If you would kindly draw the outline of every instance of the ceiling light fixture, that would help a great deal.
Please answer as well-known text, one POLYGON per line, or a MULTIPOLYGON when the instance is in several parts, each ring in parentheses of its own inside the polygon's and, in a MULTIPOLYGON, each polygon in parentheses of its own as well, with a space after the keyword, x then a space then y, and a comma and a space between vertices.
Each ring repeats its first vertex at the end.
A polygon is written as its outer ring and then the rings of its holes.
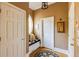
POLYGON ((42 9, 47 9, 48 7, 48 2, 42 2, 42 9))

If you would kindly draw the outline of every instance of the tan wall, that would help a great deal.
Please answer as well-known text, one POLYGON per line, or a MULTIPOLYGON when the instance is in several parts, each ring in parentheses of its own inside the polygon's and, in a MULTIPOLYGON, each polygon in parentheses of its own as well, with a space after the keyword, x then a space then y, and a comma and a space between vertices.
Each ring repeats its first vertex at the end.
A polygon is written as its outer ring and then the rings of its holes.
POLYGON ((28 11, 29 3, 27 2, 8 2, 18 7, 27 11, 28 11))
MULTIPOLYGON (((79 2, 75 2, 75 31, 76 29, 76 20, 78 20, 78 22, 77 22, 79 26, 79 2)), ((77 42, 76 31, 75 32, 75 56, 78 56, 79 58, 79 45, 78 47, 77 42)), ((78 30, 79 30, 79 29, 78 28, 78 30)))
MULTIPOLYGON (((34 27, 36 25, 36 21, 37 23, 39 19, 40 21, 40 18, 49 17, 54 16, 55 18, 55 47, 65 49, 67 49, 68 43, 67 35, 68 29, 68 24, 67 26, 68 22, 68 3, 64 2, 66 3, 62 2, 64 3, 56 3, 52 5, 49 6, 48 9, 45 10, 39 9, 35 11, 34 12, 34 27), (58 33, 57 30, 57 22, 58 22, 61 17, 62 19, 65 23, 65 33, 58 33)), ((36 30, 37 29, 34 29, 34 33, 36 30)))
POLYGON ((27 2, 8 2, 26 11, 26 27, 27 25, 26 29, 27 27, 26 31, 27 35, 26 33, 27 36, 26 41, 26 52, 28 52, 29 42, 28 29, 28 15, 29 11, 28 13, 29 7, 29 3, 27 2))

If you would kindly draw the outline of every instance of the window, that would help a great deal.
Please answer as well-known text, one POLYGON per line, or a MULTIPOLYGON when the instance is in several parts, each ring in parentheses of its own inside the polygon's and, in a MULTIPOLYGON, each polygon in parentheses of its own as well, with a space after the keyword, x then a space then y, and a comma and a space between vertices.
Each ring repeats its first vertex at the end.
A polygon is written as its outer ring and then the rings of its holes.
POLYGON ((29 22, 29 34, 31 34, 33 29, 33 23, 32 18, 29 14, 29 20, 28 18, 29 22))

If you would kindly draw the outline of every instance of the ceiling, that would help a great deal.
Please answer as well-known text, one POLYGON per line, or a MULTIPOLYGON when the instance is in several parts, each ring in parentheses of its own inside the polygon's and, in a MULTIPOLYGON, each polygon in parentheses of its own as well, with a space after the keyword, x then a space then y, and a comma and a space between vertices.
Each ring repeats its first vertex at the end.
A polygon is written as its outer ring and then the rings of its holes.
MULTIPOLYGON (((32 8, 30 9, 35 10, 41 8, 42 2, 29 2, 29 8, 32 8)), ((48 5, 56 3, 54 2, 48 2, 48 5)))

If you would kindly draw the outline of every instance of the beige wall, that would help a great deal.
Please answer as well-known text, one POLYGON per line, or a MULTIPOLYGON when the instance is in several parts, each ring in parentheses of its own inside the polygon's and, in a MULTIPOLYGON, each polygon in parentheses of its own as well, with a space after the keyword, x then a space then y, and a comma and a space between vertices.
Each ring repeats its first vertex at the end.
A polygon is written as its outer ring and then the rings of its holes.
MULTIPOLYGON (((76 31, 76 20, 78 20, 77 24, 78 23, 79 26, 79 2, 75 2, 75 43, 74 41, 75 45, 75 56, 78 56, 79 58, 79 45, 78 47, 77 42, 76 31)), ((78 30, 79 30, 79 29, 78 28, 78 30)))
POLYGON ((28 11, 29 3, 27 2, 8 2, 18 7, 27 11, 28 11))
MULTIPOLYGON (((66 3, 62 2, 64 3, 59 2, 61 3, 56 3, 49 6, 48 9, 45 10, 39 9, 35 11, 34 12, 34 27, 38 21, 39 20, 41 19, 39 18, 49 17, 54 16, 55 18, 55 47, 58 48, 67 49, 68 43, 67 35, 68 29, 68 24, 67 26, 68 22, 68 3, 64 2, 66 3), (65 23, 65 33, 58 33, 57 30, 57 22, 58 22, 61 17, 62 19, 65 23)), ((34 32, 36 32, 36 29, 34 29, 34 32)))
POLYGON ((29 42, 28 29, 28 16, 29 10, 28 12, 29 8, 29 3, 27 2, 8 2, 26 11, 26 27, 27 25, 26 29, 27 27, 26 31, 27 35, 26 33, 27 36, 26 41, 26 52, 28 52, 29 42))

